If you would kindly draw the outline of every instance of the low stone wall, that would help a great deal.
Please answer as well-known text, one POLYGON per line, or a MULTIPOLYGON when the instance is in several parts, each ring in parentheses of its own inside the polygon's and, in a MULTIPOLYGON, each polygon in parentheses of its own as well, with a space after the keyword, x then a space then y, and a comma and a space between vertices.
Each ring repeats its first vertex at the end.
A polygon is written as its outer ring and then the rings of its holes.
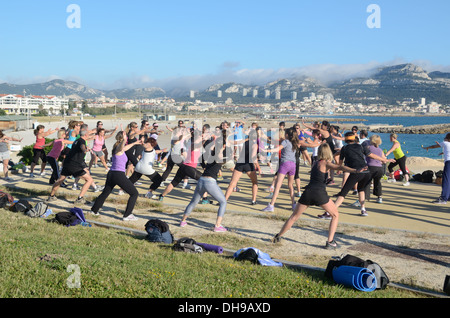
POLYGON ((412 126, 406 127, 400 126, 368 127, 367 130, 374 133, 387 133, 410 134, 445 134, 450 132, 450 124, 441 124, 439 125, 432 125, 412 126))

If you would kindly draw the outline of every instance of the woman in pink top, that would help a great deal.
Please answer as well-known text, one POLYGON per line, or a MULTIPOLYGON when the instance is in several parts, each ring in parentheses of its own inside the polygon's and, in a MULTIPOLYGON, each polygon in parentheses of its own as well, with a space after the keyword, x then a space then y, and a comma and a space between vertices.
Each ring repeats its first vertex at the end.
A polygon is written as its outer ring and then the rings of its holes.
POLYGON ((36 142, 33 148, 34 158, 33 156, 33 161, 30 166, 31 170, 30 171, 30 177, 35 177, 35 175, 33 174, 35 166, 39 161, 40 158, 42 162, 41 165, 41 176, 45 175, 44 171, 46 164, 46 155, 44 150, 45 144, 45 137, 50 135, 59 130, 59 127, 54 130, 49 129, 48 131, 44 131, 45 126, 39 124, 34 131, 36 138, 36 142))
POLYGON ((93 146, 91 150, 91 159, 89 165, 89 170, 90 170, 93 164, 97 162, 97 159, 100 159, 102 163, 106 170, 107 171, 109 170, 108 166, 107 166, 104 153, 102 149, 106 139, 107 139, 113 136, 113 134, 117 131, 118 127, 116 126, 115 130, 110 134, 109 135, 105 135, 105 129, 103 128, 99 128, 93 142, 93 146))
POLYGON ((71 144, 74 142, 67 139, 65 139, 66 132, 67 131, 63 128, 58 131, 57 138, 52 142, 48 144, 44 145, 45 146, 49 145, 53 145, 52 150, 48 153, 46 158, 51 167, 53 171, 51 176, 49 180, 49 184, 54 184, 58 180, 60 176, 60 172, 58 164, 58 159, 66 144, 71 144))

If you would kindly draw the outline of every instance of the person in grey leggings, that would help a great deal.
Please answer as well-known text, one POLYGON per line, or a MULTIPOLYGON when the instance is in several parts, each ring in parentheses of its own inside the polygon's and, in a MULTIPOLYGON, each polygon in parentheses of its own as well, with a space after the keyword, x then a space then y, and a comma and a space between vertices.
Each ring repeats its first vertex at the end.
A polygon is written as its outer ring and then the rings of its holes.
POLYGON ((215 225, 214 232, 225 232, 228 230, 221 225, 222 220, 225 213, 227 202, 224 194, 217 183, 217 175, 223 164, 226 160, 222 157, 223 152, 227 152, 225 149, 225 144, 222 148, 220 144, 215 146, 216 149, 223 149, 222 154, 211 163, 206 164, 205 170, 200 178, 199 178, 192 198, 185 210, 180 226, 183 227, 187 225, 186 220, 194 208, 206 192, 219 202, 219 207, 215 225))

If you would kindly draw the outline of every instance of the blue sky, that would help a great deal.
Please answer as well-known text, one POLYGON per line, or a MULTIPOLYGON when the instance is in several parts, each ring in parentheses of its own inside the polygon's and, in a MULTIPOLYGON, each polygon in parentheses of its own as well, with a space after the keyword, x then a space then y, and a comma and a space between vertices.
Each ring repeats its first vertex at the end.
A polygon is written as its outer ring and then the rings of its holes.
POLYGON ((444 0, 415 1, 355 0, 330 1, 320 0, 271 0, 184 1, 122 0, 109 1, 101 0, 16 0, 3 3, 0 13, 0 82, 24 84, 58 78, 73 80, 98 88, 140 87, 149 86, 190 86, 197 88, 221 81, 262 82, 291 74, 313 75, 325 80, 365 72, 376 66, 412 62, 431 70, 439 69, 450 71, 449 53, 450 1, 444 0), (370 4, 377 4, 381 10, 381 28, 368 28, 366 21, 370 14, 366 10, 370 4), (71 14, 65 11, 70 4, 77 4, 80 9, 81 28, 68 28, 66 21, 71 14))

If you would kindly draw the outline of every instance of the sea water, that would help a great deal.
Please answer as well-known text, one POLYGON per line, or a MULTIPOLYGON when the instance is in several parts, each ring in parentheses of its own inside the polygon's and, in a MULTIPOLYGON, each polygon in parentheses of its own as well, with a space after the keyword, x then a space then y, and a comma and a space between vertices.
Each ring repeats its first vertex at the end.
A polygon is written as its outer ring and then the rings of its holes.
MULTIPOLYGON (((330 118, 335 118, 337 123, 340 118, 351 119, 355 120, 350 122, 346 121, 345 124, 351 124, 356 126, 361 125, 402 125, 403 127, 427 125, 450 124, 450 116, 414 116, 410 117, 404 116, 399 117, 395 116, 330 116, 330 118)), ((437 141, 442 142, 446 134, 398 134, 398 141, 400 142, 402 149, 406 156, 413 157, 425 157, 435 159, 443 159, 443 156, 439 154, 442 152, 442 148, 432 149, 428 151, 422 148, 428 146, 435 145, 437 141)), ((379 148, 389 150, 392 146, 389 137, 390 133, 377 133, 383 141, 379 148)), ((369 137, 373 134, 369 130, 369 137)), ((388 158, 394 158, 391 154, 388 158)), ((329 121, 333 123, 335 121, 331 120, 329 121)))

